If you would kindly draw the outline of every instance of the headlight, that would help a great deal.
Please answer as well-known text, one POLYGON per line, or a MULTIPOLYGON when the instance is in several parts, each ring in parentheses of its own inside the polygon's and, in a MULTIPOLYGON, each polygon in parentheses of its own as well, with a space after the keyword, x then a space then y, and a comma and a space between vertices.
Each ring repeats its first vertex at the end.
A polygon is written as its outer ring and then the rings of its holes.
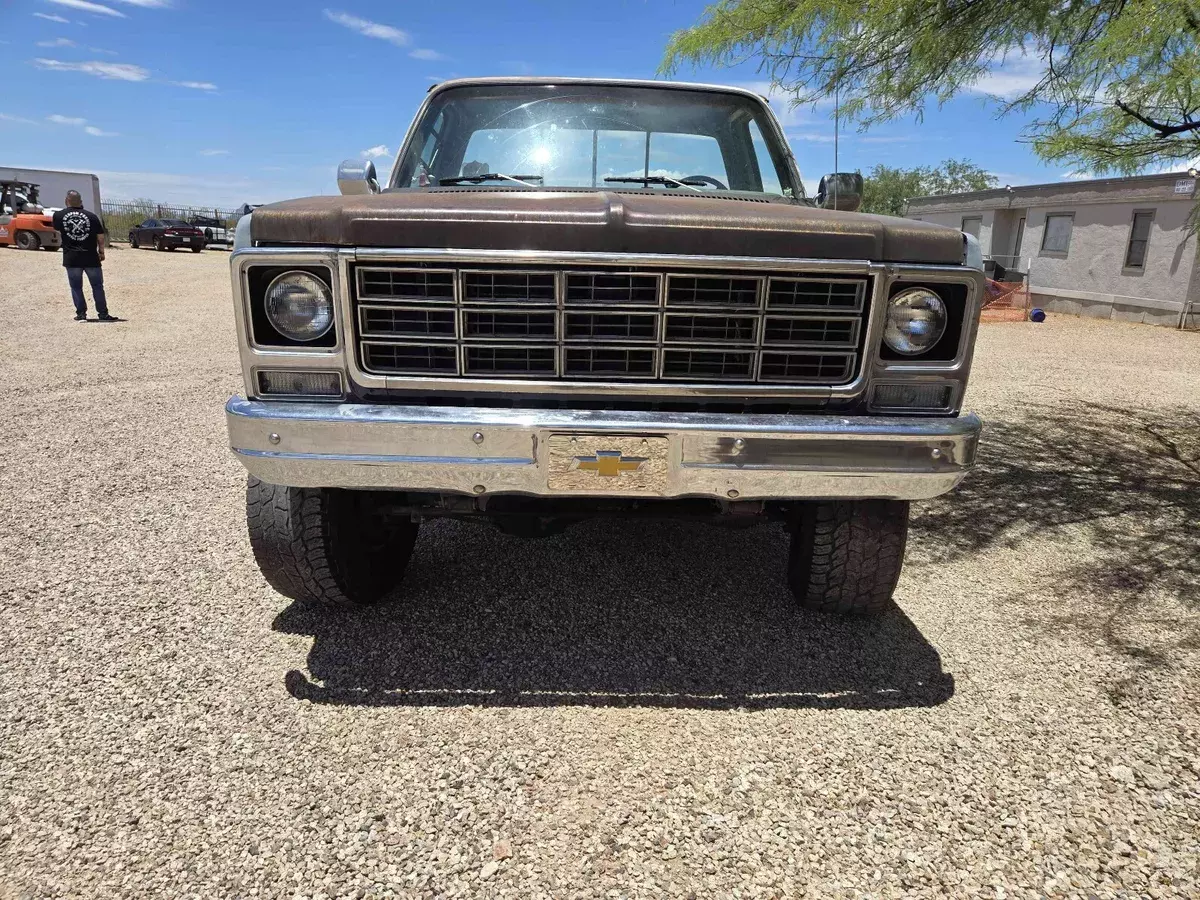
POLYGON ((902 291, 888 301, 884 341, 893 351, 906 356, 914 356, 927 352, 935 346, 945 332, 947 321, 947 312, 944 302, 936 293, 924 288, 913 288, 902 291))
POLYGON ((306 342, 316 340, 326 334, 333 325, 333 305, 331 292, 328 286, 315 276, 303 271, 292 271, 281 274, 270 283, 265 294, 265 313, 270 324, 283 336, 296 341, 306 342))

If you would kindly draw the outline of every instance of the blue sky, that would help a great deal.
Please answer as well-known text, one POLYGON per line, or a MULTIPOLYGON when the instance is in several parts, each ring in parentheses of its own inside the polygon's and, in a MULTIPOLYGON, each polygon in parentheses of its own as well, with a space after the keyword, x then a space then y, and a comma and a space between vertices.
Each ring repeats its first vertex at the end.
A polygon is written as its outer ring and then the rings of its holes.
MULTIPOLYGON (((370 154, 386 170, 420 101, 433 82, 459 76, 527 74, 653 78, 670 32, 697 21, 705 5, 701 0, 569 0, 386 2, 379 0, 242 0, 0 0, 0 33, 9 89, 0 93, 0 165, 90 171, 100 175, 102 194, 109 199, 147 197, 162 202, 225 206, 336 191, 334 172, 340 159, 370 154)), ((862 133, 843 130, 840 140, 840 169, 933 164, 948 157, 969 158, 1011 185, 1063 179, 1063 167, 1046 167, 1015 137, 1023 123, 1018 117, 995 121, 996 103, 985 95, 1017 90, 1037 74, 1025 63, 996 73, 967 96, 928 112, 923 123, 900 121, 862 133)), ((777 98, 772 105, 783 121, 807 184, 834 168, 832 108, 791 109, 777 98)), ((677 79, 749 85, 768 90, 752 64, 733 69, 682 71, 677 79)))

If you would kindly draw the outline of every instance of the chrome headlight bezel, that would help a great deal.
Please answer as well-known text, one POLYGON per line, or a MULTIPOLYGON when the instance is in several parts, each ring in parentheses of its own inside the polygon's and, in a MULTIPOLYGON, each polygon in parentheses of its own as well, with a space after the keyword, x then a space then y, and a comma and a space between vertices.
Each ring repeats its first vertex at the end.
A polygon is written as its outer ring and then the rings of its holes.
POLYGON ((309 271, 294 269, 279 273, 269 282, 262 300, 264 314, 268 323, 278 334, 288 340, 304 344, 310 344, 326 336, 334 326, 335 319, 333 293, 329 285, 309 271), (283 292, 289 285, 293 289, 288 293, 283 292), (292 321, 286 320, 285 315, 294 316, 292 321))
POLYGON ((950 318, 946 303, 939 294, 930 288, 917 286, 904 289, 889 298, 886 305, 883 341, 890 350, 905 358, 915 358, 928 353, 936 347, 946 332, 950 318))

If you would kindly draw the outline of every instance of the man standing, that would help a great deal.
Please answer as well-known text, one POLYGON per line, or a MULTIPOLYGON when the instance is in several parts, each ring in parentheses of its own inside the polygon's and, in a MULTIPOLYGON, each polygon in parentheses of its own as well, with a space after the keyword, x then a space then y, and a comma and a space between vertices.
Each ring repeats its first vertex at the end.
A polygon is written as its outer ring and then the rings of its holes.
POLYGON ((87 321, 87 306, 83 290, 83 277, 85 272, 91 287, 99 322, 120 321, 110 314, 106 302, 101 265, 105 258, 105 229, 99 217, 84 208, 79 191, 71 190, 65 195, 66 208, 53 213, 53 226, 62 236, 62 255, 76 312, 75 321, 87 321))

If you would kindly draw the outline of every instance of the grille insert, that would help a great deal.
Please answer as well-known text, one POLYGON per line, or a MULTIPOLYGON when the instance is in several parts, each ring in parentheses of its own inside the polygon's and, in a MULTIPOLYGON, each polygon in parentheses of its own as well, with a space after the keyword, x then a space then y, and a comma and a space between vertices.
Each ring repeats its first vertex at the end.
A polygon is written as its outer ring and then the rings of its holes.
POLYGON ((371 370, 389 374, 440 375, 453 375, 457 373, 457 353, 453 345, 437 345, 433 346, 390 344, 368 341, 363 343, 363 356, 366 367, 371 370))
POLYGON ((543 267, 464 266, 454 270, 369 264, 352 267, 357 339, 363 370, 382 375, 475 378, 519 378, 743 385, 762 383, 838 386, 852 382, 860 366, 869 278, 687 270, 631 271, 625 269, 573 271, 543 267))
POLYGON ((454 309, 425 308, 408 308, 360 306, 361 333, 368 337, 402 337, 455 339, 456 334, 454 309))
POLYGON ((371 267, 361 267, 357 270, 359 281, 359 298, 364 299, 414 300, 453 302, 455 293, 454 272, 450 270, 402 269, 371 267))
POLYGON ((651 275, 615 273, 569 273, 566 278, 564 302, 568 305, 583 304, 618 305, 645 305, 656 306, 658 302, 659 275, 651 275))
POLYGON ((556 372, 556 350, 551 347, 504 347, 466 346, 463 350, 465 375, 490 375, 500 377, 519 377, 554 376, 556 372))
POLYGON ((463 302, 507 302, 556 303, 555 276, 553 272, 469 271, 463 274, 463 302))
POLYGON ((842 383, 850 378, 854 358, 852 354, 826 354, 799 352, 775 352, 767 351, 762 354, 760 380, 793 383, 842 383))
POLYGON ((570 347, 565 350, 564 374, 570 377, 589 378, 599 377, 610 378, 653 378, 656 370, 656 351, 650 349, 634 348, 570 347))
POLYGON ((554 339, 556 332, 556 317, 554 311, 538 312, 516 311, 484 311, 468 310, 463 312, 463 336, 465 340, 480 339, 554 339))
POLYGON ((866 283, 860 279, 820 279, 773 277, 769 279, 767 293, 767 309, 782 308, 804 310, 859 312, 863 307, 866 283))
POLYGON ((564 338, 569 341, 582 340, 610 340, 653 341, 657 339, 658 316, 652 312, 648 314, 581 312, 567 312, 565 316, 564 338))
POLYGON ((666 316, 665 341, 676 343, 755 343, 758 317, 753 315, 743 316, 703 315, 682 315, 670 314, 666 316))
POLYGON ((668 275, 667 306, 686 306, 757 307, 759 303, 759 293, 760 279, 751 277, 668 275))
POLYGON ((663 376, 667 378, 692 380, 753 381, 755 352, 750 351, 697 350, 668 348, 664 350, 663 376))
POLYGON ((857 346, 860 322, 859 318, 832 318, 767 316, 764 321, 763 345, 781 345, 853 348, 857 346))

